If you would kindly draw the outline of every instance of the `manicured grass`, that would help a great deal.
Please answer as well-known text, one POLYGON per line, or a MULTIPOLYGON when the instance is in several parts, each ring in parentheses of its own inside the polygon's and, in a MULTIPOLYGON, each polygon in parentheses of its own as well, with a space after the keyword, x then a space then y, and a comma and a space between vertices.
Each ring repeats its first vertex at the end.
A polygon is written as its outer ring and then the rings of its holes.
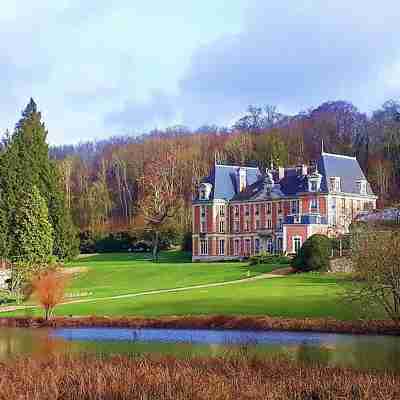
POLYGON ((250 270, 250 276, 255 276, 282 267, 282 265, 266 265, 250 267, 244 262, 200 263, 192 263, 190 254, 177 251, 162 252, 158 263, 153 263, 149 254, 120 253, 116 254, 103 254, 80 258, 65 267, 70 269, 83 267, 86 271, 76 274, 67 293, 78 294, 91 293, 84 298, 92 298, 105 297, 153 290, 177 288, 195 285, 222 282, 247 278, 250 270))

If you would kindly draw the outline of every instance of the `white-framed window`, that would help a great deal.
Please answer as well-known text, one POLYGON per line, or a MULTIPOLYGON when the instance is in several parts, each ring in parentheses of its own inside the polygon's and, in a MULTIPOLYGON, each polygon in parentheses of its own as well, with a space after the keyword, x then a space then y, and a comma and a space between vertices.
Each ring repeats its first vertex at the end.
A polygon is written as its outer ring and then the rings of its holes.
POLYGON ((267 203, 267 214, 271 214, 272 212, 272 203, 268 202, 270 203, 267 203))
POLYGON ((272 220, 273 219, 269 218, 267 220, 267 229, 272 229, 272 220))
POLYGON ((255 229, 258 230, 260 229, 260 225, 261 225, 260 219, 256 219, 255 224, 255 229))
POLYGON ((206 193, 205 189, 201 189, 200 192, 200 198, 201 200, 205 200, 206 198, 206 193))
POLYGON ((224 239, 220 239, 219 242, 219 253, 220 255, 224 255, 225 253, 225 241, 224 239))
POLYGON ((250 209, 249 205, 246 205, 245 208, 245 215, 248 216, 250 215, 250 209))
POLYGON ((297 236, 296 236, 292 238, 293 251, 294 253, 298 253, 302 245, 302 241, 301 237, 297 236))
POLYGON ((282 230, 283 226, 283 217, 279 217, 277 221, 277 230, 280 231, 282 230))
POLYGON ((200 231, 201 233, 205 233, 207 230, 207 228, 206 221, 201 221, 200 227, 200 231))
POLYGON ((251 251, 251 240, 249 239, 245 239, 245 253, 246 255, 250 255, 251 251))
POLYGON ((278 202, 278 212, 279 214, 283 212, 283 204, 282 202, 278 202))
POLYGON ((208 240, 206 239, 201 239, 200 242, 200 255, 208 255, 208 240))
POLYGON ((237 204, 234 208, 234 215, 235 217, 239 217, 239 207, 237 204))
POLYGON ((366 194, 367 192, 367 182, 364 180, 361 180, 357 181, 357 187, 360 194, 366 194))
POLYGON ((255 245, 255 254, 259 254, 260 250, 260 239, 258 238, 256 238, 254 243, 255 245))
POLYGON ((272 255, 273 251, 273 242, 271 238, 270 237, 267 241, 267 249, 268 253, 271 253, 272 255))
POLYGON ((239 232, 240 226, 240 225, 239 221, 234 221, 234 230, 235 232, 239 232))
POLYGON ((261 205, 257 204, 255 206, 255 216, 259 216, 260 214, 260 206, 261 205))
POLYGON ((201 208, 201 217, 205 217, 206 215, 206 206, 202 205, 201 208))
POLYGON ((239 239, 235 239, 234 242, 234 255, 239 255, 240 249, 240 241, 239 239))
POLYGON ((329 182, 330 186, 330 190, 333 192, 340 192, 341 190, 341 181, 340 177, 330 177, 330 181, 329 182))
POLYGON ((318 209, 318 198, 314 197, 315 198, 311 198, 310 203, 310 211, 312 212, 316 212, 318 209))
POLYGON ((278 251, 282 251, 283 247, 283 239, 279 237, 277 240, 277 249, 278 251))
POLYGON ((316 180, 312 180, 311 183, 310 188, 312 192, 316 192, 318 189, 318 184, 316 180))
POLYGON ((225 222, 224 220, 220 220, 219 223, 219 231, 220 233, 224 233, 225 231, 225 222))
POLYGON ((219 210, 219 215, 222 217, 226 216, 225 215, 225 205, 220 205, 219 210))
POLYGON ((298 214, 300 211, 300 201, 298 200, 292 200, 291 203, 291 210, 292 214, 298 214))
POLYGON ((250 231, 250 223, 247 219, 247 221, 245 221, 245 231, 250 231))

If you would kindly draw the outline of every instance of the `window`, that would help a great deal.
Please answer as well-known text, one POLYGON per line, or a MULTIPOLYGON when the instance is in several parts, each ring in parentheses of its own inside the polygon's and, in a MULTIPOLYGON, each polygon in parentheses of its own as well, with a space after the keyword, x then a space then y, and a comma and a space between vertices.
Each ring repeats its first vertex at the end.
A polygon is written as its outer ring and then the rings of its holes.
POLYGON ((200 231, 201 233, 205 233, 206 231, 206 222, 204 221, 202 221, 200 227, 200 231))
POLYGON ((294 253, 298 253, 301 247, 301 238, 299 237, 295 237, 291 240, 293 240, 293 251, 294 253))
POLYGON ((208 240, 200 240, 200 255, 208 255, 208 240))
POLYGON ((267 219, 267 229, 272 229, 272 219, 267 219))
POLYGON ((239 217, 239 206, 235 206, 234 211, 234 213, 235 217, 239 217))
POLYGON ((221 220, 220 222, 219 220, 219 231, 220 233, 224 233, 225 231, 225 221, 221 220))
POLYGON ((281 217, 279 217, 277 221, 277 230, 281 231, 283 227, 283 218, 281 217))
POLYGON ((318 209, 318 199, 316 198, 312 198, 310 202, 310 211, 313 212, 317 211, 318 209))
POLYGON ((318 189, 317 181, 316 180, 312 180, 311 183, 311 190, 312 192, 316 192, 318 189))
POLYGON ((358 181, 357 180, 357 185, 359 193, 362 194, 366 194, 367 190, 367 188, 366 181, 362 180, 358 181))
POLYGON ((267 214, 271 214, 272 210, 272 204, 271 203, 267 203, 267 214))
POLYGON ((341 186, 340 177, 331 177, 330 180, 330 190, 334 192, 340 192, 341 190, 341 186))
POLYGON ((223 205, 221 205, 219 209, 219 215, 222 217, 226 216, 225 215, 225 206, 223 205))
POLYGON ((268 253, 271 253, 272 255, 273 251, 273 243, 272 239, 268 239, 267 242, 267 249, 268 253))
POLYGON ((235 232, 239 232, 239 221, 234 221, 234 230, 235 232))
POLYGON ((255 207, 255 215, 258 216, 259 216, 260 211, 260 207, 258 203, 255 207))
POLYGON ((203 188, 200 192, 200 198, 201 200, 205 200, 206 198, 206 193, 204 189, 203 188))
POLYGON ((342 214, 345 214, 346 212, 346 199, 344 198, 342 199, 341 200, 341 210, 342 214))
POLYGON ((245 242, 245 255, 248 255, 246 256, 250 255, 251 245, 251 241, 250 239, 246 239, 245 242))
POLYGON ((260 221, 258 218, 255 222, 255 226, 256 230, 259 230, 260 228, 260 221))
POLYGON ((300 205, 299 200, 292 200, 291 204, 291 208, 292 214, 298 214, 300 210, 298 209, 300 209, 300 205))
POLYGON ((260 241, 257 237, 255 240, 255 254, 259 254, 260 250, 260 241))
POLYGON ((239 255, 240 243, 239 239, 235 239, 234 244, 234 255, 237 255, 235 256, 239 255))
POLYGON ((246 221, 245 224, 245 231, 249 231, 250 229, 250 225, 249 221, 246 221))
POLYGON ((205 217, 206 215, 206 208, 205 206, 201 206, 201 217, 205 217))
POLYGON ((245 208, 245 215, 248 216, 250 215, 250 212, 249 205, 246 205, 245 208))
POLYGON ((278 251, 282 251, 283 249, 283 240, 282 238, 278 238, 277 241, 277 249, 278 251))
POLYGON ((283 209, 282 204, 282 202, 278 202, 278 213, 282 213, 283 209))
POLYGON ((219 253, 220 255, 224 255, 225 253, 225 241, 226 240, 223 239, 219 240, 219 253))
POLYGON ((299 224, 301 221, 301 219, 299 215, 294 215, 293 222, 295 224, 299 224))

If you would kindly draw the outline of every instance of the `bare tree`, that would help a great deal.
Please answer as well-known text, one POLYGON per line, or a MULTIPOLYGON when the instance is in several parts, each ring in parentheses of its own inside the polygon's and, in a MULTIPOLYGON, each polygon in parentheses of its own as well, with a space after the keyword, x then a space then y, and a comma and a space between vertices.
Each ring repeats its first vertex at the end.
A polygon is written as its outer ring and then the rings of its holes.
POLYGON ((360 282, 352 287, 349 294, 351 299, 360 301, 363 305, 367 306, 374 305, 383 308, 388 316, 397 323, 400 324, 400 231, 380 231, 368 227, 363 231, 354 233, 352 255, 356 276, 360 282))
POLYGON ((141 180, 142 186, 142 194, 139 205, 145 219, 146 224, 153 233, 153 260, 157 262, 159 248, 160 230, 165 223, 176 215, 181 206, 182 200, 182 187, 183 189, 182 175, 178 168, 177 155, 171 151, 167 151, 157 160, 153 160, 145 165, 144 171, 144 175, 141 180))

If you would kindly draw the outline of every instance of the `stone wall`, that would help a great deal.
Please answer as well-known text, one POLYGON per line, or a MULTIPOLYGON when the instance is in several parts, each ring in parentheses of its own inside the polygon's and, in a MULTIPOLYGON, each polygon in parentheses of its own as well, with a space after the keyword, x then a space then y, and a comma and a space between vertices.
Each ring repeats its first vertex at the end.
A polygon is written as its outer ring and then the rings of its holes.
POLYGON ((330 260, 329 264, 330 264, 329 268, 329 272, 336 273, 350 273, 354 271, 353 267, 353 263, 351 259, 348 257, 341 257, 337 258, 334 258, 330 260))
POLYGON ((8 287, 6 280, 10 278, 11 276, 11 271, 8 269, 0 269, 0 289, 7 289, 8 287))

